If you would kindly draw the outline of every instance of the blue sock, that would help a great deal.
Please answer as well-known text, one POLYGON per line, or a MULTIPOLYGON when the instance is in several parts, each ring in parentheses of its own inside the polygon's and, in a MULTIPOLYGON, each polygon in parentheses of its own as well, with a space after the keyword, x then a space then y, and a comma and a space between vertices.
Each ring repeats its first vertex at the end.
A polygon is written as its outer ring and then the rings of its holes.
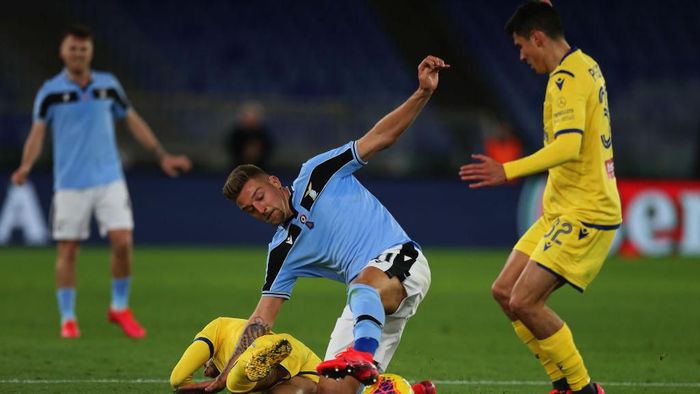
POLYGON ((68 320, 76 320, 75 309, 76 292, 75 288, 58 288, 56 293, 57 297, 58 306, 61 317, 61 324, 68 320))
POLYGON ((381 336, 382 327, 385 321, 385 316, 384 309, 378 291, 370 286, 362 284, 354 284, 349 287, 348 292, 348 304, 352 312, 355 323, 353 332, 355 340, 354 346, 355 350, 367 352, 374 354, 378 346, 381 336))
POLYGON ((128 302, 130 283, 130 277, 126 277, 122 278, 112 278, 112 294, 111 309, 118 311, 126 309, 128 306, 128 302))

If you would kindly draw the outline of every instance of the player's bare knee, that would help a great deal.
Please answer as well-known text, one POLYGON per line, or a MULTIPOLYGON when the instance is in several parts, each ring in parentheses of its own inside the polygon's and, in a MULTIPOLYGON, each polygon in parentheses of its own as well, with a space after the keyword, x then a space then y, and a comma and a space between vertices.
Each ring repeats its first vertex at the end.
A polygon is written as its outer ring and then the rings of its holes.
POLYGON ((492 285, 491 290, 492 297, 504 308, 509 308, 510 301, 511 295, 511 288, 504 286, 498 282, 494 282, 492 285))
POLYGON ((526 316, 532 312, 535 305, 531 300, 525 297, 512 296, 509 301, 508 306, 509 310, 514 314, 520 318, 522 318, 526 316))

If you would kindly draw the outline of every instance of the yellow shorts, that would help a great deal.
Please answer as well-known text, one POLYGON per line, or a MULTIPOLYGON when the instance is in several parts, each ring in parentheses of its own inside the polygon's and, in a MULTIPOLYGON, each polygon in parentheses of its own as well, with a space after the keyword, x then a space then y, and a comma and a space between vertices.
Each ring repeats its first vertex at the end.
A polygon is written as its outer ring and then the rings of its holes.
POLYGON ((540 217, 517 242, 514 248, 526 254, 541 266, 567 282, 582 293, 598 274, 607 256, 615 235, 617 226, 600 226, 581 222, 567 215, 563 215, 547 221, 544 216, 540 217))
POLYGON ((249 362, 254 352, 255 348, 271 346, 281 339, 287 339, 290 343, 292 347, 292 352, 279 364, 289 372, 291 377, 298 376, 305 377, 318 384, 319 378, 316 367, 321 361, 319 357, 305 345, 300 341, 288 334, 274 334, 258 337, 248 349, 242 353, 228 376, 227 383, 227 389, 234 393, 248 392, 254 388, 257 383, 251 382, 245 377, 244 368, 249 362))

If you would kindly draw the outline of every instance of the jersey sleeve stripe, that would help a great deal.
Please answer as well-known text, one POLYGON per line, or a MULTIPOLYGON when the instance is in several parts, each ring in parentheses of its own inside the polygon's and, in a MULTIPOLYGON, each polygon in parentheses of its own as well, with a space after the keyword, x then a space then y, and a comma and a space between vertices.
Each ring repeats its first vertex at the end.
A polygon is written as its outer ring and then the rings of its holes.
POLYGON ((50 107, 55 104, 74 102, 78 101, 78 94, 75 92, 60 92, 47 95, 42 101, 40 106, 39 117, 43 119, 46 115, 50 107))
POLYGON ((277 292, 263 291, 262 294, 264 296, 268 296, 278 298, 282 298, 287 300, 290 299, 290 294, 286 293, 277 292))
POLYGON ((293 224, 290 224, 287 236, 281 243, 271 250, 269 254, 267 265, 266 279, 262 291, 267 292, 270 290, 282 267, 284 262, 301 232, 301 228, 293 224))
POLYGON ((359 154, 357 150, 357 141, 354 141, 352 145, 352 152, 355 158, 360 164, 365 165, 368 163, 362 159, 359 154))
POLYGON ((348 149, 343 152, 321 163, 313 169, 308 182, 303 191, 304 195, 301 201, 300 205, 310 212, 313 205, 318 197, 322 192, 331 177, 345 165, 354 159, 352 149, 348 149))
POLYGON ((562 134, 572 133, 576 133, 583 134, 583 130, 579 129, 562 129, 564 130, 560 130, 554 133, 554 138, 555 138, 562 134))
POLYGON ((214 355, 214 346, 213 344, 208 338, 204 337, 198 337, 193 341, 199 341, 197 340, 204 342, 208 345, 210 354, 210 358, 212 358, 214 355))
POLYGON ((559 70, 550 75, 553 76, 559 74, 565 74, 575 78, 574 72, 573 74, 572 72, 565 70, 559 70))
POLYGON ((621 224, 621 223, 616 224, 612 225, 601 225, 583 222, 580 223, 584 225, 584 226, 600 230, 614 230, 620 228, 621 224))

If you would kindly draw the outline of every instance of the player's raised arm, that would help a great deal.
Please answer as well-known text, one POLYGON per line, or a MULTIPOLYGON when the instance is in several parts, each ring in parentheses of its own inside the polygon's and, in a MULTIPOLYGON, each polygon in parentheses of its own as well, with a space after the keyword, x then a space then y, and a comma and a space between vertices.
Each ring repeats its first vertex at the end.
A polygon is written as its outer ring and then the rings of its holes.
POLYGON ((192 166, 191 162, 187 156, 181 155, 172 155, 167 152, 160 143, 146 121, 132 108, 127 111, 126 118, 126 122, 129 129, 139 143, 157 156, 160 165, 163 171, 168 175, 172 177, 179 175, 180 172, 186 172, 190 170, 192 166))
POLYGON ((255 310, 249 319, 247 324, 240 336, 233 354, 224 369, 216 379, 206 388, 206 392, 217 392, 223 390, 226 386, 227 378, 237 359, 257 338, 270 332, 274 323, 276 317, 285 299, 268 296, 262 296, 255 310))
POLYGON ((387 148, 394 144, 404 131, 411 125, 428 101, 439 84, 439 71, 451 67, 441 59, 434 56, 427 56, 418 67, 418 73, 419 87, 405 102, 383 118, 369 131, 357 141, 358 154, 362 160, 368 160, 377 152, 387 148))
POLYGON ((31 129, 24 146, 22 160, 20 165, 17 170, 14 171, 11 177, 12 182, 17 185, 21 185, 25 183, 29 173, 35 162, 41 153, 45 137, 46 125, 44 121, 40 120, 33 123, 31 129))

